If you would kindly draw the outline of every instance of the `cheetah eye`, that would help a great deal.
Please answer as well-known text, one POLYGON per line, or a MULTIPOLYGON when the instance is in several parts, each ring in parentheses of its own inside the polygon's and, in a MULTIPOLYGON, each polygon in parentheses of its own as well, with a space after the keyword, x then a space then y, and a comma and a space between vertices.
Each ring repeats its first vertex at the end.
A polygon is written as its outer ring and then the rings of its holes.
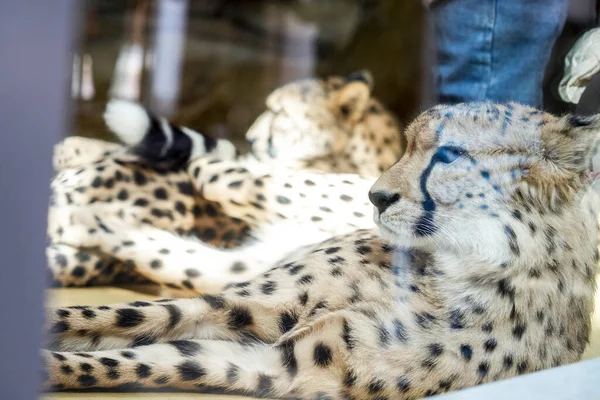
POLYGON ((458 147, 452 146, 441 146, 437 151, 434 157, 440 162, 445 164, 449 164, 455 161, 467 152, 463 149, 458 147))

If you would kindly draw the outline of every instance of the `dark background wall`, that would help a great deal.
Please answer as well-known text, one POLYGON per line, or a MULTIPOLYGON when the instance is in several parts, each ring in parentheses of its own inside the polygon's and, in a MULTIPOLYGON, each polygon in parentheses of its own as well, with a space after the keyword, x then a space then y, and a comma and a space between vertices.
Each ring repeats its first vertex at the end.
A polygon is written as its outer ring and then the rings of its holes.
POLYGON ((67 100, 69 83, 71 41, 77 17, 76 1, 64 0, 31 2, 19 0, 1 0, 0 5, 0 52, 2 59, 0 70, 0 120, 2 124, 0 144, 0 265, 2 272, 0 285, 0 398, 14 400, 37 399, 41 375, 39 350, 42 337, 42 306, 46 274, 45 244, 49 182, 52 173, 51 148, 67 130, 67 123, 70 119, 67 100))

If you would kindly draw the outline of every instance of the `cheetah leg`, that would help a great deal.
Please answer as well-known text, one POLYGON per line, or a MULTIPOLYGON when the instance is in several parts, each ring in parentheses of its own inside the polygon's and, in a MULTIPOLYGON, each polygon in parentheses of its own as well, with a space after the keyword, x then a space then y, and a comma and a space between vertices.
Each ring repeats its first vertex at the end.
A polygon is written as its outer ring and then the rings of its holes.
MULTIPOLYGON (((134 226, 135 222, 128 223, 102 211, 100 217, 95 213, 101 210, 97 207, 72 207, 68 210, 69 216, 62 219, 71 219, 72 225, 56 240, 74 247, 92 247, 103 253, 110 254, 122 260, 132 260, 138 272, 149 280, 172 288, 186 290, 195 293, 216 293, 229 284, 246 281, 269 269, 276 263, 299 246, 298 240, 302 241, 301 229, 295 228, 295 240, 290 240, 286 234, 290 232, 288 227, 279 226, 280 232, 270 232, 271 240, 259 241, 237 249, 220 249, 209 246, 191 238, 183 238, 166 231, 146 225, 134 226)), ((315 240, 314 234, 310 240, 315 240)), ((62 210, 67 212, 67 207, 62 210)))
POLYGON ((211 307, 209 302, 213 299, 209 298, 207 300, 197 299, 187 299, 152 302, 136 302, 125 304, 115 304, 108 306, 75 306, 47 310, 47 325, 48 331, 47 348, 69 351, 95 350, 102 349, 123 348, 152 343, 158 341, 171 340, 183 338, 192 338, 196 335, 196 331, 204 317, 209 318, 211 307))
MULTIPOLYGON (((234 285, 215 296, 207 295, 193 299, 164 300, 95 307, 72 307, 49 310, 48 319, 54 349, 62 351, 81 351, 77 353, 44 353, 49 373, 49 387, 62 388, 111 387, 129 384, 145 386, 164 385, 187 390, 217 387, 227 391, 245 390, 251 393, 280 397, 298 396, 302 398, 364 396, 368 381, 353 373, 350 368, 358 367, 371 372, 373 361, 383 357, 372 343, 375 315, 382 316, 391 304, 395 307, 395 298, 388 283, 391 279, 389 253, 373 231, 360 231, 327 242, 318 248, 297 256, 296 260, 276 267, 251 281, 234 285), (339 268, 340 265, 357 265, 367 254, 372 254, 371 262, 362 263, 360 268, 339 268), (347 365, 350 350, 353 354, 351 367, 347 365), (342 382, 346 383, 349 393, 344 392, 342 382), (383 252, 373 252, 380 245, 383 252), (350 284, 340 284, 342 278, 350 284)), ((392 339, 383 320, 379 319, 380 340, 388 342, 392 339)), ((371 394, 380 390, 370 388, 371 394)))
MULTIPOLYGON (((49 282, 53 287, 70 286, 79 287, 83 286, 121 283, 133 283, 148 282, 148 279, 136 271, 135 265, 129 260, 121 260, 105 252, 101 252, 93 248, 68 244, 62 240, 62 236, 71 237, 79 236, 84 237, 90 234, 86 230, 78 229, 84 227, 79 225, 73 227, 70 210, 77 206, 63 206, 59 207, 51 207, 49 213, 47 234, 51 242, 46 248, 49 282)), ((107 204, 105 205, 91 205, 87 206, 95 209, 99 207, 112 213, 116 216, 124 213, 121 206, 117 209, 116 205, 107 204)), ((134 215, 128 215, 130 225, 139 223, 134 215)))
POLYGON ((260 225, 266 222, 271 223, 293 217, 301 207, 299 199, 292 200, 282 195, 290 190, 284 187, 287 182, 287 174, 272 175, 276 171, 264 166, 259 167, 240 161, 224 161, 208 158, 199 158, 190 162, 188 166, 188 172, 196 189, 205 199, 220 203, 228 215, 248 220, 256 225, 260 225), (255 168, 250 170, 245 167, 255 168))
POLYGON ((134 266, 115 258, 100 253, 91 249, 85 249, 77 248, 64 244, 51 244, 46 248, 46 252, 48 263, 48 276, 49 284, 53 287, 100 285, 110 283, 138 283, 147 281, 144 277, 134 271, 134 266))
MULTIPOLYGON (((339 310, 357 301, 377 301, 382 295, 379 281, 368 283, 373 272, 382 268, 378 265, 352 270, 351 282, 364 282, 363 285, 375 285, 368 293, 375 293, 370 299, 353 284, 339 285, 341 270, 327 266, 328 262, 346 262, 339 258, 331 260, 332 251, 344 251, 339 247, 324 247, 327 251, 321 251, 299 256, 298 261, 317 256, 322 262, 292 262, 278 266, 250 281, 234 284, 218 295, 207 295, 191 299, 164 300, 105 306, 79 306, 48 310, 47 314, 50 348, 69 351, 83 351, 119 348, 178 339, 220 339, 237 340, 253 337, 272 344, 289 332, 298 324, 302 325, 326 311, 339 310), (330 292, 332 286, 338 287, 335 294, 324 295, 330 292)), ((348 246, 354 246, 354 241, 350 241, 348 246)), ((358 262, 356 258, 347 262, 358 262)))
POLYGON ((202 157, 190 161, 187 168, 188 174, 191 178, 196 189, 207 199, 218 202, 229 202, 229 200, 240 203, 246 203, 253 200, 257 193, 270 191, 268 187, 264 188, 264 177, 273 172, 271 168, 264 166, 258 167, 258 171, 246 169, 253 165, 248 165, 242 160, 232 160, 226 161, 209 157, 202 157))
POLYGON ((134 349, 101 351, 85 353, 59 353, 43 352, 48 377, 46 389, 55 389, 117 388, 132 385, 138 389, 167 387, 184 390, 201 391, 208 389, 242 393, 263 397, 342 398, 342 380, 344 375, 346 351, 340 338, 341 328, 337 325, 333 325, 304 337, 300 340, 276 347, 264 343, 244 344, 229 341, 211 340, 183 340, 138 347, 134 349))
MULTIPOLYGON (((248 298, 239 292, 241 286, 230 288, 222 295, 214 296, 208 295, 191 299, 160 300, 153 302, 137 302, 104 306, 76 306, 47 310, 48 349, 70 351, 85 351, 123 348, 173 340, 202 339, 218 339, 237 340, 258 339, 265 342, 273 343, 284 333, 288 332, 297 322, 302 310, 308 306, 306 300, 302 301, 292 289, 277 296, 272 295, 276 287, 271 281, 256 284, 263 295, 255 298, 248 298)), ((250 288, 250 282, 242 286, 250 288)))
POLYGON ((241 339, 254 336, 265 342, 275 342, 300 322, 319 316, 324 310, 332 311, 342 309, 359 301, 378 302, 385 296, 382 291, 390 288, 382 274, 389 273, 389 255, 376 258, 372 263, 363 263, 361 268, 349 268, 344 272, 343 265, 357 265, 367 252, 371 253, 374 246, 383 246, 370 231, 363 231, 327 242, 317 249, 304 249, 304 253, 295 255, 295 261, 281 264, 249 281, 233 284, 218 295, 205 295, 199 298, 159 301, 150 303, 140 302, 110 306, 90 307, 70 307, 48 311, 48 326, 54 348, 71 351, 80 350, 100 350, 175 339, 241 339), (347 285, 340 285, 341 278, 349 280, 347 285), (360 251, 356 252, 355 247, 360 244, 360 251), (112 342, 112 338, 118 338, 117 344, 112 342), (335 293, 331 293, 331 287, 336 287, 335 293), (362 291, 357 285, 361 281, 362 291))
MULTIPOLYGON (((188 168, 188 174, 199 193, 208 200, 219 203, 228 215, 248 221, 260 236, 260 229, 267 225, 289 224, 293 222, 304 229, 311 228, 312 233, 307 238, 326 233, 330 236, 348 233, 357 229, 375 227, 371 217, 372 207, 365 195, 373 184, 373 180, 350 174, 327 174, 305 171, 297 171, 282 169, 276 170, 263 166, 257 166, 247 161, 218 161, 207 158, 192 160, 188 168), (327 193, 321 193, 324 188, 336 188, 327 193)), ((315 243, 309 239, 301 243, 295 238, 298 245, 304 245, 315 243)))
POLYGON ((46 249, 46 254, 48 262, 48 277, 53 286, 60 287, 70 284, 73 286, 83 286, 87 285, 89 281, 99 275, 107 266, 100 256, 94 252, 75 248, 71 246, 63 244, 51 244, 46 249))

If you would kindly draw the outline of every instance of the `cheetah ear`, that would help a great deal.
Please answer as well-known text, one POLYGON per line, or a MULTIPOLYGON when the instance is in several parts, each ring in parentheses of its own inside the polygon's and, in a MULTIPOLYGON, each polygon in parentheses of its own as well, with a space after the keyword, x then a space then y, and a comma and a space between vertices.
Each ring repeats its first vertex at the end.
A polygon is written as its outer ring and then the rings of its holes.
POLYGON ((367 85, 370 91, 372 91, 374 84, 374 80, 372 75, 370 71, 366 70, 361 70, 350 73, 346 78, 347 83, 354 82, 361 82, 367 85))
POLYGON ((565 129, 561 132, 565 139, 565 146, 559 154, 563 163, 579 172, 589 174, 600 174, 600 114, 590 116, 570 115, 561 119, 565 129))
POLYGON ((535 165, 531 166, 525 180, 530 188, 534 188, 537 193, 550 201, 552 205, 556 201, 567 200, 580 189, 583 185, 592 183, 595 188, 600 186, 600 115, 589 116, 570 115, 559 119, 548 121, 543 125, 541 134, 542 140, 542 157, 535 165))
POLYGON ((581 170, 597 192, 600 192, 600 114, 589 116, 572 115, 567 117, 568 121, 574 132, 575 140, 575 153, 574 162, 581 170))
POLYGON ((368 71, 359 71, 348 76, 346 84, 338 91, 334 100, 334 106, 337 110, 342 118, 352 123, 358 122, 362 117, 366 111, 371 94, 371 89, 373 81, 371 75, 368 71))

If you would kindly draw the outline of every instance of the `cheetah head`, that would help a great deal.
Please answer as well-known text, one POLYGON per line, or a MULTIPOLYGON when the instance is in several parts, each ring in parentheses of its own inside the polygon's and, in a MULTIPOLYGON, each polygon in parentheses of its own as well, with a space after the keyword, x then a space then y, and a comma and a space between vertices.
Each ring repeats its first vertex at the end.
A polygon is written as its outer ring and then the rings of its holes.
POLYGON ((375 206, 374 218, 385 238, 399 245, 427 246, 475 254, 501 263, 515 258, 515 253, 544 252, 544 229, 549 226, 567 232, 587 243, 588 232, 580 228, 590 220, 595 223, 593 193, 590 186, 594 161, 593 157, 600 138, 600 116, 590 117, 567 116, 559 118, 519 104, 498 105, 486 103, 474 103, 451 106, 438 106, 420 115, 407 129, 407 150, 401 159, 378 179, 369 192, 369 198, 375 206), (535 237, 536 227, 541 232, 535 237))
POLYGON ((277 89, 269 95, 266 101, 267 110, 261 114, 247 132, 246 137, 251 145, 252 151, 260 160, 267 161, 275 159, 290 162, 307 160, 342 152, 346 147, 354 126, 363 118, 370 105, 373 81, 369 72, 359 71, 344 78, 335 76, 324 79, 308 79, 289 83, 277 89))

